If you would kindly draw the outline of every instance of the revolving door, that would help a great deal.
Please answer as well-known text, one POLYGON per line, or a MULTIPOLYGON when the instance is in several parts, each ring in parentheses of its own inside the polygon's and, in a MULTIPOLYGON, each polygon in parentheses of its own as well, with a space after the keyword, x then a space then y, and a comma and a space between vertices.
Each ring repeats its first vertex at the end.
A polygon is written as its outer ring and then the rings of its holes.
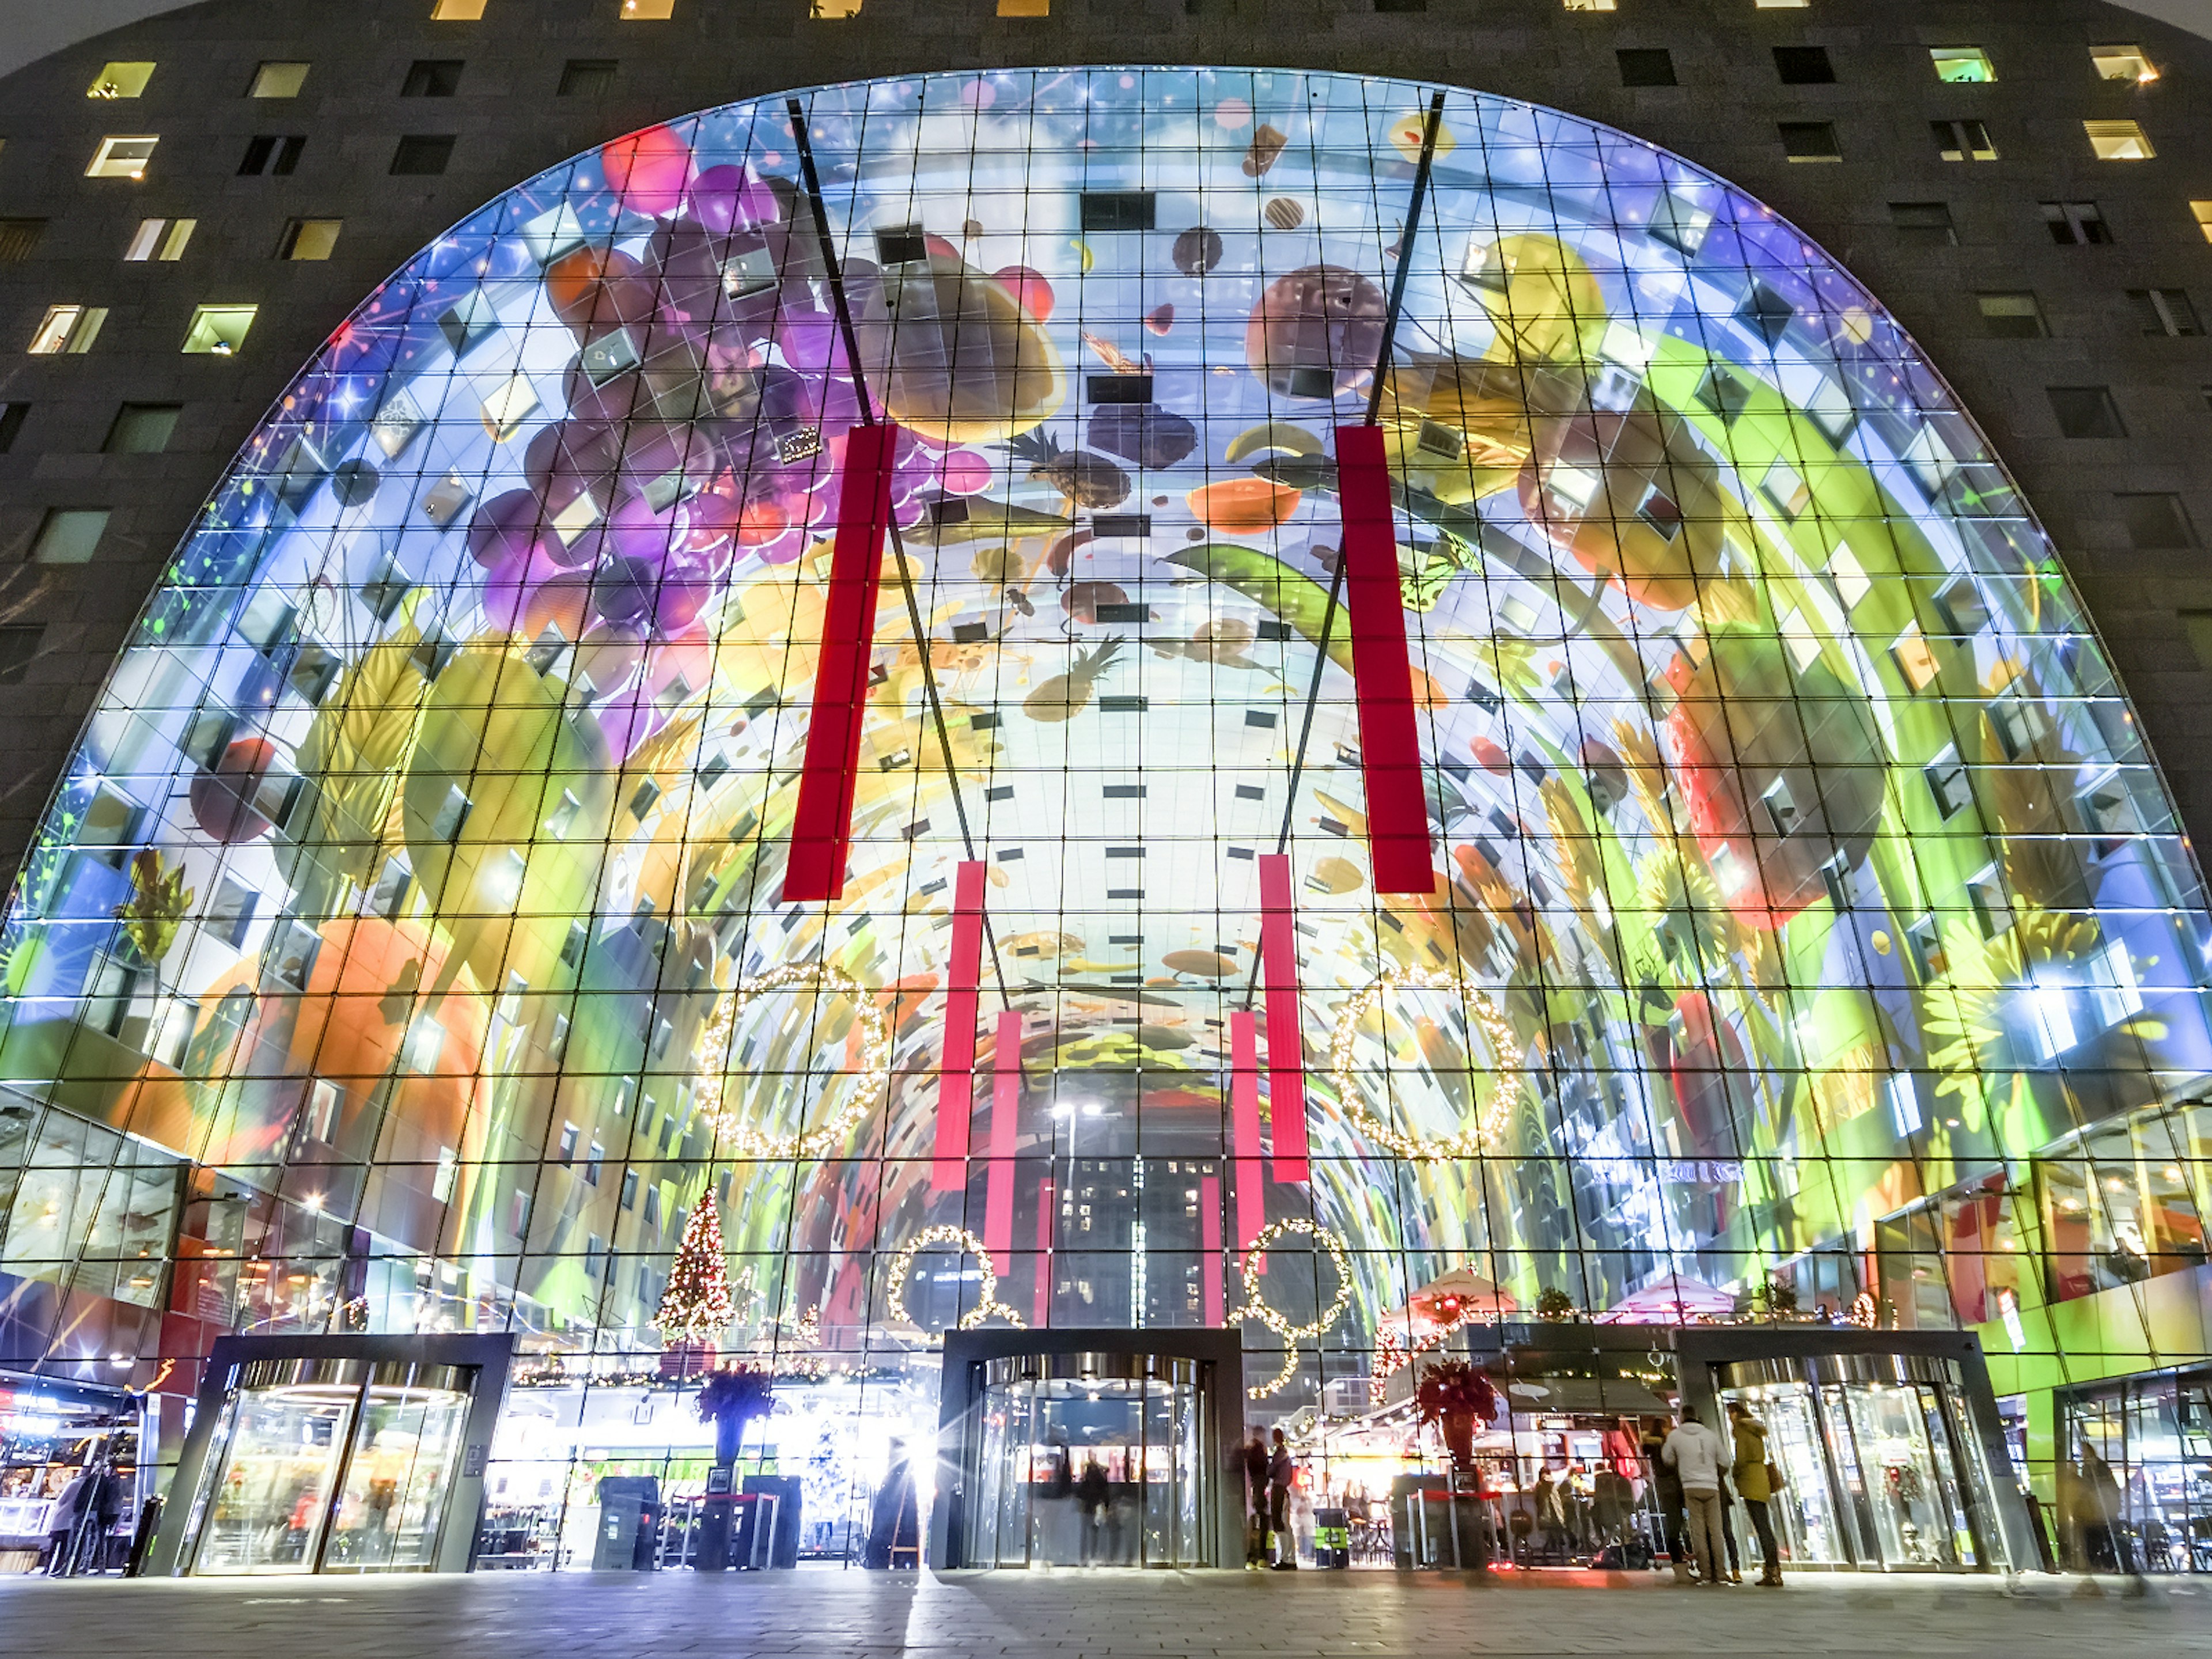
POLYGON ((1096 1352, 1009 1356, 975 1362, 971 1384, 974 1431, 965 1437, 965 1565, 979 1567, 1117 1566, 1188 1567, 1211 1564, 1215 1500, 1208 1363, 1182 1357, 1096 1352))

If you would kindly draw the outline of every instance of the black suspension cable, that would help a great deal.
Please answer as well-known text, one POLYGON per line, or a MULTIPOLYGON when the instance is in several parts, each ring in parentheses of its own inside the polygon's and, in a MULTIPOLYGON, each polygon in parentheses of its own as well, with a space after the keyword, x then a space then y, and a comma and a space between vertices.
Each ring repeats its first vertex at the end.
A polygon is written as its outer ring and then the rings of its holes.
MULTIPOLYGON (((796 97, 787 100, 787 106, 828 283, 863 426, 876 424, 826 205, 811 145, 806 110, 796 97)), ((918 654, 926 700, 942 757, 965 855, 973 862, 976 852, 934 672, 933 653, 900 530, 895 514, 887 522, 891 550, 918 654)), ((994 975, 1004 1008, 1012 1005, 988 910, 981 917, 994 975)))

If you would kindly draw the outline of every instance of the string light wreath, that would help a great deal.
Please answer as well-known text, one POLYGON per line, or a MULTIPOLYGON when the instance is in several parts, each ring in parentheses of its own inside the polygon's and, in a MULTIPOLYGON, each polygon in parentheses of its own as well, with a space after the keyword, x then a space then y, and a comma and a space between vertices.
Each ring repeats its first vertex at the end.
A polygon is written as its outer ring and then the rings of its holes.
POLYGON ((702 1072, 713 1079, 702 1107, 715 1133, 728 1135, 740 1152, 763 1158, 814 1158, 831 1152, 866 1114, 870 1103, 887 1083, 893 1041, 890 1025, 872 992, 852 975, 831 964, 788 963, 740 984, 722 996, 695 1048, 702 1072), (744 1008, 764 995, 805 988, 845 995, 853 1004, 862 1033, 860 1067, 845 1104, 824 1123, 789 1134, 777 1134, 737 1121, 723 1108, 722 1091, 737 1021, 744 1008))
POLYGON ((1298 1364, 1297 1342, 1322 1336, 1348 1306, 1352 1291, 1351 1261, 1344 1240, 1337 1233, 1310 1220, 1293 1218, 1270 1223, 1255 1236, 1238 1266, 1245 1301, 1231 1316, 1232 1322, 1251 1318, 1283 1338, 1286 1345, 1285 1358, 1278 1375, 1266 1383, 1247 1389, 1248 1397, 1257 1400, 1271 1395, 1290 1382, 1298 1364), (1328 1253, 1338 1276, 1335 1297, 1313 1322, 1299 1325, 1267 1302, 1258 1285, 1268 1246, 1294 1232, 1317 1238, 1328 1253))
POLYGON ((1361 1023, 1393 992, 1402 989, 1451 989, 1455 982, 1445 973, 1418 968, 1389 966, 1357 991, 1340 1009, 1329 1041, 1330 1072, 1342 1109, 1357 1132, 1390 1148, 1400 1156, 1418 1160, 1438 1160, 1481 1155, 1486 1138, 1495 1138, 1505 1128, 1522 1087, 1518 1073, 1527 1053, 1500 1008, 1486 992, 1475 991, 1465 1002, 1495 1055, 1498 1087, 1472 1127, 1447 1137, 1431 1137, 1395 1129, 1373 1115, 1362 1101, 1352 1072, 1352 1059, 1361 1023))
POLYGON ((957 1245, 963 1255, 975 1256, 981 1276, 981 1300, 958 1320, 957 1329, 965 1330, 977 1328, 994 1315, 1002 1316, 1017 1329, 1027 1328, 1018 1311, 996 1299, 998 1279, 993 1257, 981 1241, 969 1231, 945 1223, 927 1228, 893 1255, 887 1286, 888 1310, 895 1323, 916 1325, 905 1307, 904 1291, 915 1260, 922 1251, 941 1245, 957 1245))

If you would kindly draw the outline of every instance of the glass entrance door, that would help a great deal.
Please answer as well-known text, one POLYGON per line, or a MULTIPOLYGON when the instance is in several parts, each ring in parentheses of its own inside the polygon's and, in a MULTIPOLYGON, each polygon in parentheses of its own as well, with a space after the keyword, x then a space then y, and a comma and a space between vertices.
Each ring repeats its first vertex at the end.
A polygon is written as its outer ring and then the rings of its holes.
POLYGON ((1972 1432, 1957 1370, 1948 1362, 1890 1355, 1825 1356, 1800 1360, 1754 1362, 1722 1367, 1721 1399, 1746 1405, 1767 1427, 1769 1456, 1784 1477, 1768 1507, 1788 1565, 1818 1565, 1897 1571, 1987 1571, 2004 1565, 1994 1492, 1986 1461, 1972 1432))
POLYGON ((1079 1354, 1022 1357, 983 1362, 978 1421, 967 1438, 971 1450, 964 1486, 970 1498, 964 1521, 966 1563, 976 1566, 1196 1566, 1208 1560, 1211 1468, 1202 1368, 1199 1362, 1143 1355, 1079 1354))
POLYGON ((459 1455, 475 1373, 470 1368, 347 1360, 269 1360, 246 1364, 223 1407, 195 1505, 190 1571, 197 1576, 257 1576, 431 1569, 459 1455))

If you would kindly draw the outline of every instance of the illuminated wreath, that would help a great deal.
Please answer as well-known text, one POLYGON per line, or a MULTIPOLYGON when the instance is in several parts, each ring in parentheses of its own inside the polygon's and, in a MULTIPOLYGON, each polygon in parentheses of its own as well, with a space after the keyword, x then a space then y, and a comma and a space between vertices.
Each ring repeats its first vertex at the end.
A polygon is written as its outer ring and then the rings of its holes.
POLYGON ((1506 1018, 1487 993, 1476 991, 1466 1003, 1495 1054, 1498 1085, 1472 1127, 1446 1138, 1428 1137, 1392 1128, 1369 1112, 1360 1098, 1351 1067, 1359 1024, 1393 991, 1404 988, 1450 989, 1455 981, 1447 974, 1421 969, 1389 966, 1355 993, 1340 1009, 1329 1041, 1330 1072, 1342 1110, 1357 1131, 1406 1158, 1425 1161, 1480 1155, 1486 1138, 1497 1136, 1505 1127, 1522 1087, 1517 1074, 1526 1054, 1506 1018))
POLYGON ((1019 1313, 996 1299, 998 1279, 994 1260, 981 1241, 969 1231, 950 1224, 937 1224, 925 1230, 893 1255, 887 1287, 888 1310, 895 1323, 915 1324, 904 1304, 904 1290, 915 1258, 924 1250, 940 1245, 957 1244, 963 1254, 975 1256, 981 1273, 981 1300, 958 1321, 958 1329, 973 1329, 996 1314, 1017 1328, 1027 1328, 1019 1313))
POLYGON ((1344 1240, 1333 1231, 1304 1218, 1289 1218, 1268 1224, 1255 1237, 1238 1266, 1246 1299, 1231 1316, 1232 1322, 1252 1318, 1285 1339, 1287 1351, 1280 1372, 1267 1382, 1247 1389, 1248 1397, 1259 1400, 1277 1392, 1294 1376, 1298 1362, 1297 1342, 1318 1337, 1329 1328, 1349 1304, 1352 1287, 1351 1264, 1344 1240), (1318 1239, 1328 1253, 1339 1277, 1336 1294, 1325 1310, 1309 1324, 1296 1324, 1266 1301, 1256 1283, 1265 1267, 1266 1249, 1282 1237, 1298 1232, 1318 1239))
POLYGON ((702 1072, 713 1079, 702 1106, 716 1134, 727 1134, 743 1153, 758 1158, 817 1157, 833 1150, 866 1113, 870 1103, 887 1082, 892 1043, 890 1024, 870 989, 842 969, 823 963, 790 963, 741 983, 723 996, 695 1047, 702 1072), (737 1020, 744 1007, 766 994, 805 987, 841 994, 851 1000, 862 1030, 860 1066, 845 1104, 827 1122, 786 1136, 735 1121, 723 1108, 721 1093, 737 1020))

